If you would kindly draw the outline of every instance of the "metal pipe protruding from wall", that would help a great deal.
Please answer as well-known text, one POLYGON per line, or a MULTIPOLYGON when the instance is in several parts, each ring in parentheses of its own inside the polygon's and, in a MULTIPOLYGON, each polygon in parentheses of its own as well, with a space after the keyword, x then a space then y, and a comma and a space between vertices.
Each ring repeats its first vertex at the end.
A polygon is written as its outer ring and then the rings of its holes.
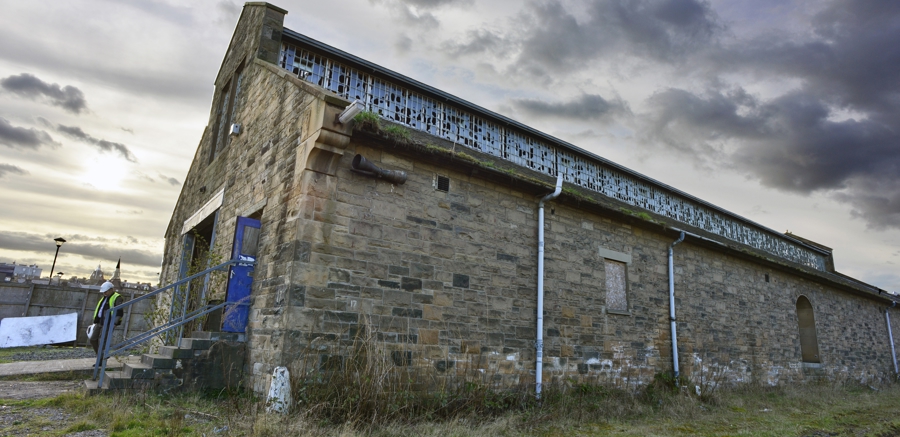
POLYGON ((677 339, 675 305, 674 288, 674 264, 673 260, 674 256, 674 246, 684 241, 685 233, 680 230, 680 237, 668 247, 668 272, 669 294, 670 318, 670 325, 672 341, 672 354, 675 384, 680 376, 679 365, 677 339))
POLYGON ((537 307, 536 314, 537 320, 535 349, 536 347, 536 367, 535 371, 536 389, 536 397, 540 400, 542 383, 543 329, 543 311, 544 287, 543 283, 544 271, 544 206, 545 202, 552 200, 559 196, 561 192, 563 179, 561 171, 557 176, 555 191, 543 197, 539 202, 538 215, 538 267, 537 290, 537 307))
POLYGON ((890 344, 891 350, 891 355, 895 371, 895 375, 900 376, 900 368, 898 368, 898 364, 896 352, 894 344, 894 340, 892 332, 892 328, 889 313, 890 308, 895 307, 897 304, 896 300, 892 305, 892 306, 885 309, 885 313, 890 344))
POLYGON ((351 171, 371 177, 383 179, 393 184, 398 185, 404 184, 407 179, 407 175, 405 171, 399 170, 385 170, 376 166, 358 153, 353 159, 351 165, 351 171))

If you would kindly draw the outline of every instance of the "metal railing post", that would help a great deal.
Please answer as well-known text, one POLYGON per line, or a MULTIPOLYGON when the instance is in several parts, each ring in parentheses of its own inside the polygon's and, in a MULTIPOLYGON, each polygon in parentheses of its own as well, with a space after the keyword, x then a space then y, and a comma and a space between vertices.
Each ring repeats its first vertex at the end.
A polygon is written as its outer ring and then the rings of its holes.
POLYGON ((102 352, 101 356, 101 368, 100 375, 98 379, 98 388, 102 388, 102 384, 105 377, 105 373, 107 365, 108 355, 109 349, 112 342, 112 337, 114 326, 114 322, 113 322, 115 307, 110 308, 104 320, 103 330, 103 336, 101 336, 101 342, 99 350, 102 352))
MULTIPOLYGON (((93 379, 98 381, 98 388, 102 388, 107 366, 107 361, 111 354, 116 354, 164 333, 168 333, 177 328, 179 330, 178 337, 179 348, 185 324, 226 306, 227 305, 239 305, 244 306, 250 304, 243 302, 223 302, 214 306, 204 305, 188 314, 187 307, 189 294, 185 293, 182 303, 182 313, 180 318, 172 318, 166 323, 139 334, 131 339, 124 337, 121 343, 113 345, 114 319, 116 313, 128 306, 129 315, 132 310, 132 306, 145 299, 155 297, 162 293, 179 287, 195 279, 203 277, 207 279, 212 272, 219 271, 228 271, 228 267, 238 264, 255 266, 256 261, 231 260, 195 274, 159 289, 110 308, 103 316, 103 324, 99 339, 98 354, 94 368, 93 379)), ((173 296, 173 303, 177 297, 173 296)))
MULTIPOLYGON (((181 313, 180 320, 183 321, 187 312, 188 305, 190 293, 188 292, 184 294, 182 305, 182 309, 181 313)), ((177 337, 177 344, 176 342, 177 347, 181 347, 181 341, 183 337, 183 324, 179 326, 177 337)), ((190 290, 190 285, 187 286, 189 292, 190 290)))

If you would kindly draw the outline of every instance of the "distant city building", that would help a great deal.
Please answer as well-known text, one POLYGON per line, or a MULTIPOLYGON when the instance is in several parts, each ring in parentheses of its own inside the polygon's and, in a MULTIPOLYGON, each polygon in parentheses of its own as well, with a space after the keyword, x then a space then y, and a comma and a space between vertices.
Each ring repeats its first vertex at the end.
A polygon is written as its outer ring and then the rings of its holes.
POLYGON ((99 285, 106 281, 100 264, 98 266, 92 273, 90 277, 87 282, 88 285, 99 285))
POLYGON ((12 263, 0 263, 0 278, 6 278, 7 281, 20 281, 40 278, 43 270, 34 264, 28 265, 20 265, 15 262, 12 263))
POLYGON ((0 267, 0 279, 7 282, 12 280, 14 275, 14 265, 1 264, 0 267))
POLYGON ((150 283, 130 283, 126 281, 128 280, 123 280, 120 287, 123 289, 145 291, 151 291, 155 289, 150 283))

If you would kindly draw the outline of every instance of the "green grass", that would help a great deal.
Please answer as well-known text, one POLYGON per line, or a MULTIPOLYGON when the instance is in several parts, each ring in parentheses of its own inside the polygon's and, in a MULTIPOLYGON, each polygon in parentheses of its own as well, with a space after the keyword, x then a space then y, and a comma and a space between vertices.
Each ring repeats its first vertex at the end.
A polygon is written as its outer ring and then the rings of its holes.
POLYGON ((900 385, 887 386, 875 391, 865 386, 812 384, 791 387, 745 387, 718 391, 705 402, 692 395, 658 390, 654 396, 634 395, 612 388, 588 385, 548 388, 542 406, 532 402, 508 409, 464 413, 442 419, 342 421, 320 415, 308 404, 285 416, 265 414, 263 400, 245 393, 190 394, 160 395, 147 392, 90 396, 78 393, 68 393, 51 399, 3 402, 5 411, 37 411, 43 409, 60 409, 71 416, 68 423, 56 423, 44 417, 31 417, 6 427, 0 424, 0 434, 52 427, 41 434, 54 435, 97 429, 109 430, 111 436, 180 435, 190 436, 215 435, 214 430, 228 427, 228 435, 269 436, 405 436, 546 436, 567 435, 590 436, 771 436, 838 435, 900 436, 900 385))
POLYGON ((410 131, 402 127, 394 125, 390 125, 382 129, 385 134, 397 141, 402 141, 409 142, 411 137, 410 131))
POLYGON ((380 119, 379 115, 373 112, 369 111, 363 111, 355 116, 354 119, 358 125, 363 126, 367 126, 377 131, 381 129, 380 123, 380 119))

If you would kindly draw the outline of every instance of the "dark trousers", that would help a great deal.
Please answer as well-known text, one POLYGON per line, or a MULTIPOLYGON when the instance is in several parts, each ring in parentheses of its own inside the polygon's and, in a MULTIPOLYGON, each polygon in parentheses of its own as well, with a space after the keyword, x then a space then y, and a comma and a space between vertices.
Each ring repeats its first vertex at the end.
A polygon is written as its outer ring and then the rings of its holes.
POLYGON ((99 354, 99 344, 103 326, 102 324, 94 324, 94 328, 91 336, 89 340, 91 345, 96 353, 99 354))

